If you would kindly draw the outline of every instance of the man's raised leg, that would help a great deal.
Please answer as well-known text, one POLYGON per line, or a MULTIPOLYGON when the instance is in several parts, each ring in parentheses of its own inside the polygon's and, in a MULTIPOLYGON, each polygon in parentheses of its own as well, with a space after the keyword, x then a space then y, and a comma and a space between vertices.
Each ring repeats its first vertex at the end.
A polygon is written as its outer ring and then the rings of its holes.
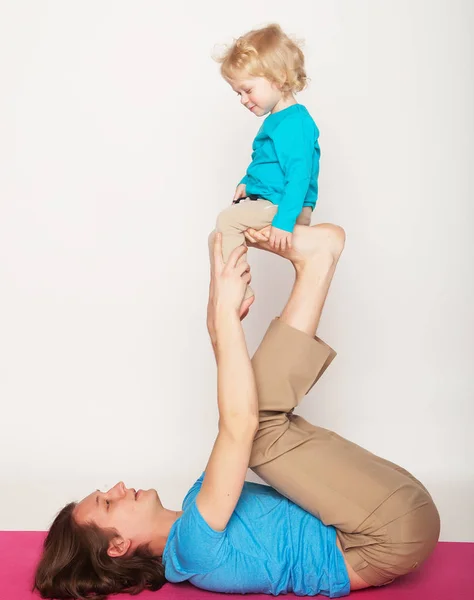
POLYGON ((409 571, 430 553, 439 532, 439 520, 430 496, 417 480, 397 467, 330 431, 313 425, 293 414, 293 410, 324 370, 335 354, 330 348, 314 337, 333 275, 344 244, 344 235, 341 229, 331 225, 321 225, 313 227, 295 228, 293 250, 284 254, 295 266, 296 275, 293 290, 280 318, 272 323, 253 359, 259 397, 260 427, 256 436, 249 466, 270 485, 329 525, 335 526, 347 560, 364 581, 372 585, 379 585, 409 571), (399 523, 400 527, 389 526, 390 521, 399 523))

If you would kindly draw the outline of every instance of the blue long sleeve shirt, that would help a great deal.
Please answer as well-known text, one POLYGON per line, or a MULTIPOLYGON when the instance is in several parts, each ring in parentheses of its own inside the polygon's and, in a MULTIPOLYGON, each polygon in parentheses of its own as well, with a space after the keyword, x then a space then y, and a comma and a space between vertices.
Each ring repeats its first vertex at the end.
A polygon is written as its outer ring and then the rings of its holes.
POLYGON ((314 209, 318 195, 318 184, 320 149, 318 144, 319 130, 307 109, 302 104, 296 104, 270 115, 265 120, 255 138, 252 147, 252 161, 240 183, 246 184, 247 195, 254 195, 278 205, 278 210, 271 225, 283 230, 292 232, 299 214, 305 205, 314 209))

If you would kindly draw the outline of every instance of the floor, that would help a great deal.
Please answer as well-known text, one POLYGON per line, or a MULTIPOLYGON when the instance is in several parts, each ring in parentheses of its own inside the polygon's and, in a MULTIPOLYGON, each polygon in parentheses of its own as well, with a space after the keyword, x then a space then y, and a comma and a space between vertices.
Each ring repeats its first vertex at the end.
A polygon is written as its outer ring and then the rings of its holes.
MULTIPOLYGON (((474 543, 444 543, 439 543, 433 555, 418 572, 396 581, 392 584, 383 588, 362 590, 351 594, 358 600, 474 600, 474 543)), ((0 600, 39 600, 39 595, 31 593, 32 576, 44 537, 44 532, 0 532, 0 600)), ((136 597, 142 600, 217 600, 221 595, 202 591, 187 584, 174 585, 166 584, 159 592, 146 591, 136 597)), ((254 594, 244 596, 249 600, 268 600, 270 596, 254 594)), ((113 596, 111 600, 132 599, 127 593, 113 596)), ((224 600, 242 599, 242 595, 222 595, 224 600)), ((296 597, 291 594, 284 597, 288 600, 296 597)))

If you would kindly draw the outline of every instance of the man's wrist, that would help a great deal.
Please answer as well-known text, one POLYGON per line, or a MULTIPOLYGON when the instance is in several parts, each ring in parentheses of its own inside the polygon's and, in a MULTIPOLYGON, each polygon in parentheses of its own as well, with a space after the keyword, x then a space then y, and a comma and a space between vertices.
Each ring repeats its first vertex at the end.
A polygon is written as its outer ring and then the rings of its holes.
POLYGON ((216 339, 216 333, 214 325, 209 321, 208 320, 207 327, 208 333, 211 339, 211 341, 216 339))
POLYGON ((235 339, 236 334, 238 336, 242 330, 241 322, 237 311, 230 311, 228 310, 217 313, 214 322, 215 339, 218 344, 226 343, 227 340, 235 339))
POLYGON ((234 324, 240 323, 238 312, 236 309, 231 309, 224 307, 218 307, 215 312, 215 316, 213 325, 215 330, 224 327, 231 326, 234 324))

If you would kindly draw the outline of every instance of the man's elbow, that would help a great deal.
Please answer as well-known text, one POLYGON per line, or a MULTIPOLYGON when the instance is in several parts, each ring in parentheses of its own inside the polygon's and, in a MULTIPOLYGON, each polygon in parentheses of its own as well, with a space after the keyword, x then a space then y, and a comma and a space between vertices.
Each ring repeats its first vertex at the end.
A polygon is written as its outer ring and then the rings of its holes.
POLYGON ((235 413, 219 417, 219 430, 221 433, 225 433, 237 440, 246 440, 250 438, 253 439, 259 428, 259 422, 258 415, 250 413, 235 413))

